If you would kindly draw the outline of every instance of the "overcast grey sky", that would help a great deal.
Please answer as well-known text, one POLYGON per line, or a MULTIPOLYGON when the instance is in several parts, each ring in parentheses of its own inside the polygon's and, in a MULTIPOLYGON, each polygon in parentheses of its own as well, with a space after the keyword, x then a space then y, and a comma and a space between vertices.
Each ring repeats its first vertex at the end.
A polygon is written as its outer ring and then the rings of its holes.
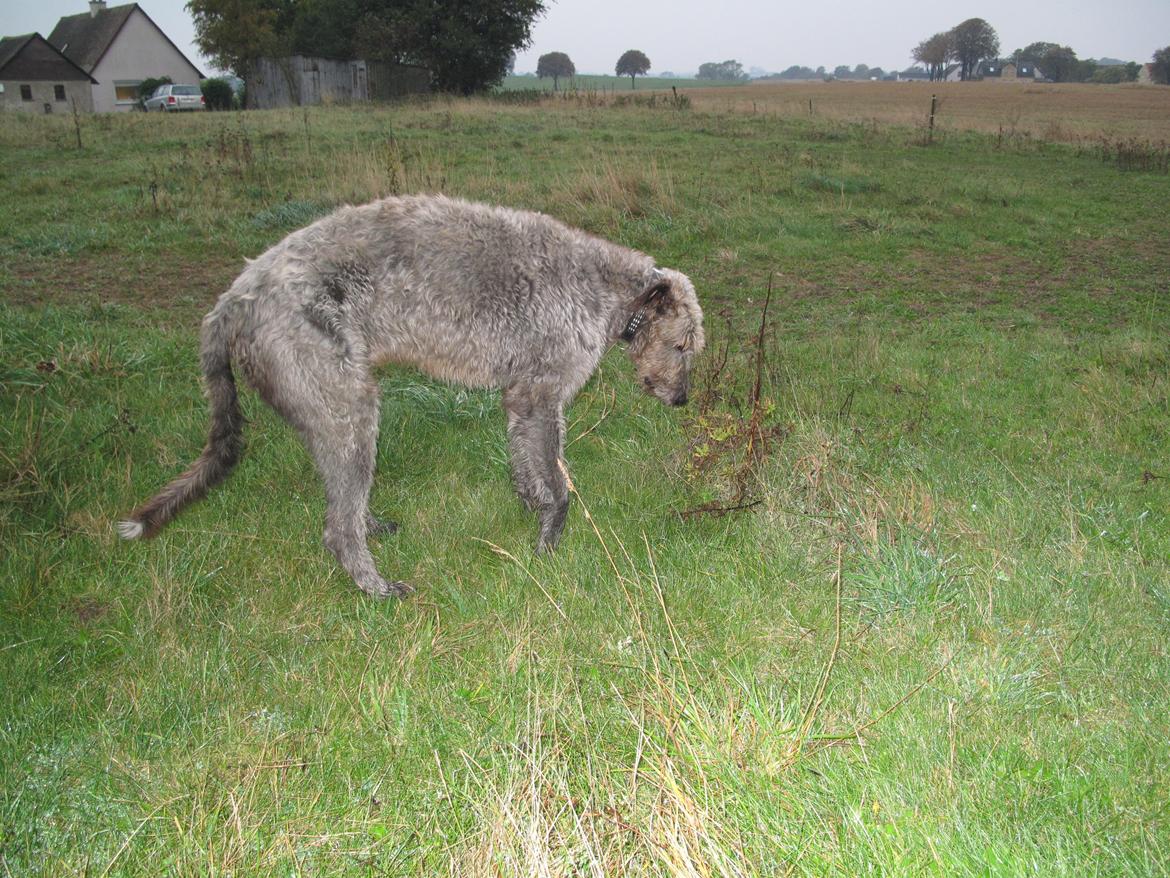
MULTIPOLYGON (((919 41, 971 17, 985 18, 998 32, 1004 55, 1038 39, 1071 46, 1080 57, 1110 57, 1147 62, 1155 50, 1170 44, 1170 0, 966 0, 960 3, 934 3, 923 0, 846 0, 778 3, 759 0, 561 0, 548 3, 547 11, 534 27, 532 47, 518 57, 517 72, 534 71, 539 55, 552 51, 568 52, 579 72, 612 72, 617 59, 624 50, 637 47, 651 58, 653 72, 693 73, 702 62, 736 59, 745 66, 777 71, 794 64, 832 67, 842 64, 901 69, 910 64, 910 51, 919 41)), ((38 31, 47 36, 60 16, 88 10, 87 0, 0 0, 0 34, 12 35, 38 31)), ((187 55, 208 74, 213 69, 193 45, 193 28, 183 0, 141 0, 140 5, 187 55)))

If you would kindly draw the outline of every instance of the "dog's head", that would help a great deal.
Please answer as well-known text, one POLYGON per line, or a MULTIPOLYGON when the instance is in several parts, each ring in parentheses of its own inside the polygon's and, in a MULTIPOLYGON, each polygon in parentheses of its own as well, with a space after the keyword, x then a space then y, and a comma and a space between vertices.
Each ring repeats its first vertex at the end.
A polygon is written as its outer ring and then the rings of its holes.
POLYGON ((629 343, 628 353, 635 365, 639 381, 644 390, 669 405, 684 405, 688 399, 688 377, 693 359, 703 348, 705 340, 702 325, 702 313, 691 281, 682 273, 667 269, 655 269, 646 288, 634 303, 630 321, 623 336, 629 343))

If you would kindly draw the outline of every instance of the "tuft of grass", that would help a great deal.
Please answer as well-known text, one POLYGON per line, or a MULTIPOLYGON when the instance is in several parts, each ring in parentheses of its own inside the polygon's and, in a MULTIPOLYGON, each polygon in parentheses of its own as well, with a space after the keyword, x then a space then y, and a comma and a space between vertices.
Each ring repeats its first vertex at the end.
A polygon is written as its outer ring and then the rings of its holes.
POLYGON ((879 182, 865 178, 853 177, 835 177, 822 174, 809 173, 803 176, 802 181, 803 185, 815 191, 826 192, 843 195, 863 194, 880 191, 881 187, 879 182))
POLYGON ((292 230, 305 226, 327 214, 333 206, 323 202, 307 201, 294 201, 280 204, 260 211, 252 217, 251 223, 254 228, 264 230, 292 230))
POLYGON ((851 577, 856 605, 866 615, 880 620, 894 613, 910 611, 940 612, 956 599, 962 583, 962 572, 955 570, 957 558, 940 554, 939 540, 903 533, 893 542, 879 541, 872 552, 864 553, 851 577))

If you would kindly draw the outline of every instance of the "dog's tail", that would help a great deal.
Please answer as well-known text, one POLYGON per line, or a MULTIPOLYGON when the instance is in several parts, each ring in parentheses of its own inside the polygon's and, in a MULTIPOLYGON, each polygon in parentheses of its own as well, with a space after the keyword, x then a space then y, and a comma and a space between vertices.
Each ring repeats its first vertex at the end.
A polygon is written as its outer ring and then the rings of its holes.
POLYGON ((118 522, 117 528, 119 535, 128 540, 153 537, 187 505, 201 498, 212 488, 226 479, 240 458, 243 448, 242 432, 244 419, 239 406, 235 381, 231 367, 226 316, 216 308, 203 321, 200 358, 210 409, 210 425, 207 443, 201 455, 189 468, 154 497, 133 511, 128 519, 118 522))

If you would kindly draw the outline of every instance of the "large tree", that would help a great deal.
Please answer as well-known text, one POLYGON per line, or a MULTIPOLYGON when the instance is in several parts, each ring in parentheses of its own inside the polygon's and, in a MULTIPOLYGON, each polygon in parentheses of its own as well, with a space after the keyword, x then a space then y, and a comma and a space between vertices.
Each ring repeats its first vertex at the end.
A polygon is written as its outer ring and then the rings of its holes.
POLYGON ((1170 84, 1170 45, 1154 52, 1152 59, 1152 77, 1155 82, 1163 84, 1170 84))
POLYGON ((506 73, 509 60, 515 50, 529 45, 532 24, 544 8, 544 0, 358 0, 373 8, 360 19, 354 42, 354 54, 373 59, 421 65, 431 71, 433 83, 438 90, 468 94, 499 83, 506 73))
POLYGON ((200 49, 219 68, 229 70, 246 79, 255 60, 262 57, 287 55, 291 52, 291 32, 295 11, 292 0, 189 0, 187 7, 193 18, 196 42, 200 49))
POLYGON ((925 66, 931 81, 942 80, 945 76, 946 66, 952 55, 950 32, 935 33, 936 34, 920 43, 912 52, 912 58, 925 66))
POLYGON ((420 65, 430 70, 435 88, 467 94, 496 83, 504 76, 511 53, 530 44, 531 25, 544 8, 544 0, 189 0, 188 7, 195 20, 197 44, 220 66, 244 75, 255 58, 295 53, 340 58, 362 58, 420 65))
POLYGON ((961 23, 950 31, 953 57, 960 65, 960 78, 965 81, 971 78, 975 73, 980 60, 998 57, 999 41, 995 30, 982 18, 972 18, 961 23))
POLYGON ((616 76, 630 76, 632 88, 636 88, 635 76, 640 75, 645 75, 651 67, 651 63, 647 56, 639 50, 632 49, 625 52, 618 60, 615 68, 616 76))
POLYGON ((550 52, 539 57, 536 73, 539 78, 553 77, 554 81, 554 92, 558 89, 559 77, 571 77, 575 75, 575 66, 567 54, 562 52, 550 52))

